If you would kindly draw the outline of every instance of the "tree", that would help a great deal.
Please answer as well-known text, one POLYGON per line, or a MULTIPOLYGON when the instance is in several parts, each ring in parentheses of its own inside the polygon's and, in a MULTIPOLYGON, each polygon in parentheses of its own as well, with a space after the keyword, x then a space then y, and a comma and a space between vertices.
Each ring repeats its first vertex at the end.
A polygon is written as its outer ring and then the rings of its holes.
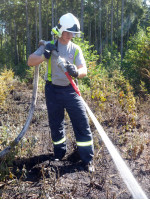
POLYGON ((38 17, 37 6, 37 0, 35 0, 35 31, 36 41, 36 45, 35 46, 37 50, 38 44, 38 19, 37 15, 38 17))
POLYGON ((17 38, 17 26, 15 20, 14 21, 14 32, 15 46, 15 61, 14 62, 16 66, 19 62, 18 51, 17 38))
POLYGON ((118 41, 118 36, 119 22, 119 18, 118 20, 119 16, 119 0, 117 0, 117 20, 116 25, 117 23, 116 28, 116 34, 117 32, 116 36, 117 46, 117 50, 119 50, 119 44, 118 43, 119 39, 118 41))
POLYGON ((42 15, 41 12, 42 14, 41 5, 41 0, 39 0, 39 40, 43 39, 42 38, 42 15))
POLYGON ((123 66, 124 75, 129 79, 131 84, 134 86, 134 90, 137 92, 139 92, 143 90, 143 86, 148 90, 149 93, 150 91, 150 62, 149 58, 150 52, 150 28, 148 28, 147 31, 145 31, 141 29, 138 30, 134 37, 130 38, 130 39, 128 42, 128 49, 126 52, 123 62, 123 66), (141 88, 141 83, 143 82, 144 83, 143 85, 141 88))
POLYGON ((26 59, 28 59, 28 57, 31 53, 31 49, 30 36, 29 24, 28 17, 28 0, 26 0, 26 35, 27 39, 26 48, 27 49, 26 54, 26 59))
MULTIPOLYGON (((84 32, 84 0, 81 0, 81 32, 84 32)), ((84 37, 83 34, 82 37, 84 37)))
POLYGON ((101 14, 102 9, 101 4, 101 0, 99 2, 100 13, 99 16, 99 20, 100 34, 100 50, 99 48, 100 54, 100 62, 102 59, 102 26, 101 19, 102 21, 101 14))
MULTIPOLYGON (((123 56, 127 50, 127 42, 137 31, 137 27, 140 26, 145 30, 149 23, 149 11, 146 6, 143 6, 143 0, 129 0, 125 1, 115 0, 90 0, 86 1, 82 0, 64 0, 60 1, 56 0, 29 0, 24 1, 18 0, 1 0, 0 24, 2 28, 0 30, 0 45, 1 51, 0 63, 6 64, 12 67, 13 65, 25 63, 29 54, 35 50, 38 42, 41 38, 47 40, 49 39, 51 28, 55 26, 62 15, 68 12, 72 12, 76 17, 80 19, 81 29, 84 33, 84 39, 89 40, 91 45, 94 45, 93 48, 98 50, 98 54, 102 54, 106 47, 110 53, 113 43, 113 54, 115 51, 115 45, 118 46, 118 52, 121 52, 123 60, 123 56)), ((18 68, 14 67, 15 71, 18 68)))
POLYGON ((124 15, 124 0, 122 0, 121 14, 121 62, 122 64, 123 56, 123 35, 124 21, 123 19, 124 15))
POLYGON ((111 49, 113 45, 113 0, 111 2, 111 49))
MULTIPOLYGON (((54 0, 51 0, 52 6, 52 29, 54 26, 54 0)), ((54 40, 54 35, 53 38, 54 40)))

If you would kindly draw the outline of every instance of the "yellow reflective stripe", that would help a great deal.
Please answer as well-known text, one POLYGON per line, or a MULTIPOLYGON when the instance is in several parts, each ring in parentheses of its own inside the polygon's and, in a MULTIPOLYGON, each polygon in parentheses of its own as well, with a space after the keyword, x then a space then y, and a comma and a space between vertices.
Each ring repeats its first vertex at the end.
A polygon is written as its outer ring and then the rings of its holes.
POLYGON ((76 142, 77 144, 77 146, 88 146, 93 145, 93 140, 85 142, 76 142))
MULTIPOLYGON (((50 58, 48 61, 48 81, 52 81, 51 74, 51 55, 50 58)), ((52 44, 54 44, 54 40, 53 40, 49 42, 52 44)))
MULTIPOLYGON (((52 81, 51 74, 51 56, 50 59, 48 61, 48 81, 52 81)), ((75 64, 75 59, 79 52, 79 51, 80 50, 76 49, 74 56, 73 64, 75 64)), ((54 44, 54 40, 49 42, 52 44, 54 44)))
POLYGON ((48 61, 48 81, 52 81, 51 74, 51 56, 50 59, 48 61))
POLYGON ((74 59, 73 64, 75 64, 75 59, 79 52, 79 50, 77 48, 74 55, 74 59))
POLYGON ((53 141, 53 144, 56 145, 64 143, 66 141, 66 137, 65 137, 60 140, 56 142, 53 141))

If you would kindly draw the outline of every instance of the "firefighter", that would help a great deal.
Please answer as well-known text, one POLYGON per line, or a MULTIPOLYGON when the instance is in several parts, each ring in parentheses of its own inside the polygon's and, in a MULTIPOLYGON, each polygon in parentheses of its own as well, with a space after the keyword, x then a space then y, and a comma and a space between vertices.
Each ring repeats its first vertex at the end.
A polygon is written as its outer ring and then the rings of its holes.
POLYGON ((94 171, 93 158, 94 154, 93 139, 88 120, 87 114, 81 98, 76 93, 62 70, 57 64, 57 59, 59 55, 68 62, 67 69, 69 75, 75 78, 81 78, 87 75, 87 70, 85 60, 82 52, 79 46, 73 43, 71 39, 78 34, 80 34, 80 25, 78 20, 72 13, 67 13, 61 17, 59 21, 57 26, 52 29, 52 32, 58 36, 57 39, 50 42, 46 42, 44 52, 37 53, 37 51, 30 55, 28 59, 28 66, 35 66, 45 61, 47 62, 47 71, 45 75, 45 92, 46 102, 48 113, 49 124, 51 131, 51 135, 53 143, 55 159, 60 161, 64 156, 66 152, 66 139, 64 125, 64 110, 66 110, 71 120, 76 139, 77 148, 81 159, 89 171, 94 171))

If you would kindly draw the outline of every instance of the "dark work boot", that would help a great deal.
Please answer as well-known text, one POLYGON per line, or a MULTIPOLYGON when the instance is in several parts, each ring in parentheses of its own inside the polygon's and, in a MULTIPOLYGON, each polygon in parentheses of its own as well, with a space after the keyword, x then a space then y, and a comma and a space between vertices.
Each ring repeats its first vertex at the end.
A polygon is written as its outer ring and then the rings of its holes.
POLYGON ((95 172, 94 162, 92 161, 88 162, 90 163, 84 165, 86 171, 90 172, 91 173, 95 172))

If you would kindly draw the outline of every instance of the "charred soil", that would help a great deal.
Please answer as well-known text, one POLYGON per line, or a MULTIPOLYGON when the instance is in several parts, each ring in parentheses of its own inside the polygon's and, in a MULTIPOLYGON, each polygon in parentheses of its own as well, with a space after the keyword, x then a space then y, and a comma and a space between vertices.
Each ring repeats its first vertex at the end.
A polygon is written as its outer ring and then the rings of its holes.
MULTIPOLYGON (((67 114, 65 116, 65 127, 67 139, 67 152, 62 161, 55 161, 53 155, 53 149, 51 140, 44 95, 42 92, 38 92, 38 97, 35 112, 30 126, 25 136, 14 150, 5 158, 0 161, 0 165, 9 169, 7 173, 0 172, 1 176, 0 187, 0 198, 5 199, 45 199, 50 198, 67 199, 72 198, 85 199, 127 199, 132 197, 115 166, 111 157, 91 121, 90 123, 94 138, 95 154, 94 158, 95 172, 91 173, 87 172, 82 165, 76 147, 75 139, 70 120, 67 114), (11 163, 7 161, 11 159, 11 163)), ((143 102, 139 108, 138 122, 135 128, 131 130, 124 130, 123 119, 118 117, 114 122, 115 116, 111 116, 112 119, 104 119, 102 122, 104 129, 112 141, 131 170, 134 176, 148 197, 150 198, 150 115, 149 113, 150 107, 148 102, 143 102)), ((18 84, 15 89, 7 98, 7 108, 2 110, 1 108, 0 127, 10 127, 10 132, 19 134, 25 122, 29 110, 32 94, 32 89, 22 84, 18 84)), ((87 97, 87 102, 93 111, 97 109, 92 106, 90 101, 87 97)), ((3 149, 5 146, 3 143, 3 149)))

